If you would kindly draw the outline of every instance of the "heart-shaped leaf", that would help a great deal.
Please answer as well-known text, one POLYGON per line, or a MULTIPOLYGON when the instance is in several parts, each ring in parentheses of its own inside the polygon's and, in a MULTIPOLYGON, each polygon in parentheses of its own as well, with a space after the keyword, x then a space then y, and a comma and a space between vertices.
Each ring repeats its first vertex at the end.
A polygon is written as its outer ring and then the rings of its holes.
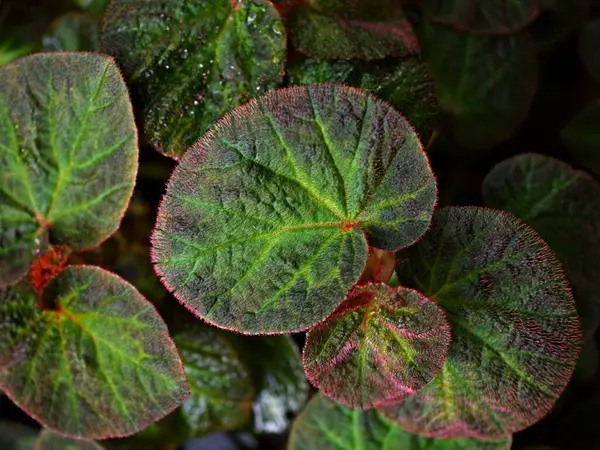
POLYGON ((356 58, 368 60, 382 59, 388 56, 403 56, 419 54, 418 41, 410 24, 399 5, 393 0, 307 0, 296 3, 291 9, 287 18, 292 43, 300 51, 318 59, 345 59, 356 58))
POLYGON ((443 24, 452 26, 459 30, 479 34, 503 34, 512 33, 524 27, 535 19, 539 12, 539 0, 425 0, 422 5, 425 14, 434 21, 443 24))
POLYGON ((483 199, 486 206, 504 210, 514 214, 532 227, 548 244, 560 259, 571 283, 577 307, 583 327, 584 336, 589 337, 596 331, 600 322, 600 267, 597 263, 597 258, 600 251, 600 184, 590 175, 556 159, 537 154, 522 154, 502 162, 494 167, 486 177, 483 184, 483 199))
POLYGON ((90 15, 78 13, 67 13, 57 18, 43 36, 43 46, 46 51, 69 51, 100 50, 100 24, 98 19, 90 15))
POLYGON ((95 246, 112 234, 119 224, 133 190, 138 163, 137 136, 127 89, 117 68, 110 58, 97 54, 64 52, 32 55, 0 69, 0 165, 3 171, 0 186, 0 286, 15 282, 26 273, 39 248, 48 244, 67 245, 76 251, 95 246))
POLYGON ((508 213, 478 207, 450 207, 437 210, 429 233, 414 246, 398 254, 398 276, 402 284, 417 288, 445 309, 452 328, 453 339, 445 364, 434 380, 404 402, 380 407, 381 411, 411 432, 434 437, 502 437, 529 426, 548 412, 564 389, 573 372, 578 355, 581 338, 579 319, 566 277, 553 252, 530 227, 508 213))
POLYGON ((192 437, 199 437, 214 431, 225 430, 234 430, 242 427, 251 420, 252 412, 252 401, 254 397, 254 388, 250 373, 231 344, 213 327, 197 326, 175 335, 174 339, 181 356, 190 386, 190 395, 178 411, 187 423, 192 437))
POLYGON ((355 287, 337 311, 325 321, 309 331, 303 353, 303 361, 307 378, 322 393, 342 404, 359 409, 368 409, 382 402, 402 399, 417 392, 439 372, 445 360, 451 340, 450 327, 442 310, 431 300, 414 290, 401 287, 390 287, 381 283, 355 287))
POLYGON ((136 98, 138 98, 146 139, 166 155, 179 159, 188 147, 197 141, 207 129, 226 113, 257 95, 276 87, 282 82, 286 43, 284 26, 275 8, 267 0, 152 0, 141 3, 136 0, 113 0, 103 20, 102 42, 103 50, 114 56, 121 66, 136 98))
POLYGON ((343 406, 332 401, 320 394, 316 394, 308 404, 306 408, 297 418, 293 426, 288 447, 289 450, 423 450, 510 450, 512 438, 508 437, 497 440, 457 439, 436 439, 411 434, 388 420, 376 410, 360 411, 343 406))
POLYGON ((390 102, 397 110, 403 114, 416 129, 423 143, 430 137, 438 118, 437 94, 434 82, 426 65, 417 58, 409 58, 401 60, 391 59, 376 62, 352 61, 325 61, 309 58, 297 58, 288 64, 287 70, 292 84, 307 84, 333 82, 346 84, 368 90, 377 96, 390 102))
POLYGON ((527 115, 536 89, 537 81, 537 60, 532 46, 524 36, 518 34, 506 36, 477 36, 465 34, 441 25, 425 23, 420 34, 424 62, 428 64, 437 87, 441 112, 445 115, 446 127, 460 145, 466 148, 483 149, 491 147, 511 136, 527 115))
POLYGON ((596 100, 584 109, 572 119, 562 131, 561 136, 566 146, 569 150, 571 154, 582 166, 591 171, 598 176, 600 176, 600 100, 596 100))
POLYGON ((414 243, 427 230, 436 199, 436 182, 417 136, 408 122, 387 104, 362 91, 339 85, 318 85, 277 90, 250 102, 224 118, 190 149, 174 172, 160 208, 153 237, 153 260, 164 283, 186 307, 212 324, 247 334, 282 333, 303 330, 322 320, 333 311, 360 276, 367 258, 367 236, 371 245, 384 249, 397 249, 414 243))
POLYGON ((104 450, 104 447, 93 441, 68 438, 65 437, 52 432, 44 428, 40 433, 36 443, 35 450, 104 450))
POLYGON ((73 437, 100 438, 125 436, 136 432, 164 416, 180 404, 188 395, 187 384, 179 356, 165 325, 153 306, 138 293, 133 286, 113 274, 92 266, 70 266, 49 283, 41 296, 25 281, 0 291, 0 386, 13 401, 48 428, 73 437))
POLYGON ((598 49, 600 48, 600 19, 597 18, 589 21, 583 28, 581 32, 579 44, 579 52, 584 63, 589 72, 596 80, 600 82, 600 53, 598 49))

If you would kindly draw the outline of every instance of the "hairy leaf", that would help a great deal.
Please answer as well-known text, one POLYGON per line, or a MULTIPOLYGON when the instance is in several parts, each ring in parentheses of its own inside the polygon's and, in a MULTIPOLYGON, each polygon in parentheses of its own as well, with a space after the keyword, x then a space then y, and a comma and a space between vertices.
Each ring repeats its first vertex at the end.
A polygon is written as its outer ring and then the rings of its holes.
POLYGON ((428 228, 436 197, 436 183, 417 136, 407 121, 387 104, 364 92, 339 85, 320 85, 277 90, 247 104, 224 118, 190 149, 174 172, 161 205, 153 238, 153 260, 164 283, 186 307, 212 324, 249 334, 293 332, 306 329, 328 316, 341 301, 364 269, 367 256, 367 238, 374 247, 391 250, 413 244, 428 228))
POLYGON ((303 353, 303 361, 307 378, 322 393, 342 404, 359 409, 368 409, 382 402, 402 399, 417 392, 439 372, 445 360, 451 340, 450 327, 441 309, 429 299, 416 291, 402 287, 391 287, 381 283, 355 287, 337 311, 325 321, 309 331, 303 353))
POLYGON ((127 206, 134 185, 138 162, 137 136, 127 89, 115 65, 110 58, 97 54, 64 52, 32 55, 0 69, 0 166, 3 172, 0 184, 0 286, 16 281, 25 274, 39 249, 47 244, 66 245, 77 251, 96 246, 115 231, 127 206))
POLYGON ((561 261, 570 281, 581 320, 585 337, 593 335, 600 323, 600 266, 596 263, 600 248, 600 184, 590 175, 556 159, 542 155, 529 153, 520 155, 497 164, 486 177, 483 184, 483 198, 485 205, 510 212, 531 226, 548 244, 557 255, 561 261))
POLYGON ((307 84, 331 82, 338 82, 368 90, 377 96, 390 102, 398 111, 402 113, 415 128, 424 143, 428 140, 438 119, 438 108, 435 84, 426 65, 417 58, 410 58, 399 60, 390 58, 383 61, 371 62, 357 61, 325 61, 309 58, 302 58, 289 62, 287 69, 292 84, 307 84))
POLYGON ((403 450, 510 450, 512 438, 508 437, 497 440, 455 439, 436 439, 411 434, 388 420, 376 410, 364 411, 358 411, 338 404, 317 393, 311 400, 304 411, 300 414, 293 425, 288 450, 403 450))
POLYGON ((47 51, 73 51, 96 50, 100 50, 100 27, 99 20, 92 16, 86 14, 74 13, 67 13, 57 18, 43 36, 43 48, 47 51))
POLYGON ((61 436, 46 429, 42 429, 36 443, 35 450, 102 450, 105 448, 93 441, 68 438, 61 436))
POLYGON ((367 60, 382 59, 388 56, 405 56, 419 53, 418 41, 410 24, 404 15, 400 6, 393 0, 308 0, 299 2, 292 8, 287 18, 292 43, 300 51, 318 59, 341 59, 358 58, 367 60))
POLYGON ((588 71, 596 80, 600 82, 600 19, 597 18, 589 21, 582 29, 579 44, 579 52, 584 63, 588 71))
POLYGON ((436 22, 454 27, 458 30, 481 34, 504 34, 513 33, 522 28, 534 20, 539 12, 539 0, 425 0, 422 6, 427 16, 436 22))
POLYGON ((104 51, 115 56, 139 101, 146 139, 166 155, 179 159, 188 147, 197 141, 207 129, 226 113, 256 96, 278 86, 282 81, 286 42, 284 26, 273 6, 267 0, 152 0, 141 3, 136 0, 114 0, 110 5, 103 21, 102 44, 104 51))
POLYGON ((548 412, 564 389, 573 372, 581 340, 580 324, 574 302, 564 273, 553 252, 530 227, 508 213, 477 207, 448 207, 437 211, 428 234, 412 248, 399 253, 397 271, 401 283, 418 289, 445 309, 452 328, 453 339, 445 364, 434 380, 413 396, 400 403, 380 407, 381 411, 411 432, 434 437, 501 437, 525 428, 541 418, 548 412))
POLYGON ((13 401, 48 428, 67 435, 92 439, 123 436, 135 433, 164 416, 180 404, 188 395, 186 379, 178 354, 165 325, 153 306, 138 293, 133 286, 113 274, 92 266, 69 266, 46 287, 41 299, 26 280, 0 291, 0 386, 13 401))
POLYGON ((521 35, 497 36, 492 37, 467 35, 441 25, 424 24, 420 35, 424 61, 428 64, 437 87, 439 104, 447 128, 459 144, 466 148, 485 149, 493 146, 511 136, 527 115, 536 89, 537 81, 537 60, 529 41, 521 35))
POLYGON ((561 136, 566 146, 572 155, 582 166, 591 171, 598 176, 600 176, 600 100, 595 100, 572 119, 562 131, 561 136))

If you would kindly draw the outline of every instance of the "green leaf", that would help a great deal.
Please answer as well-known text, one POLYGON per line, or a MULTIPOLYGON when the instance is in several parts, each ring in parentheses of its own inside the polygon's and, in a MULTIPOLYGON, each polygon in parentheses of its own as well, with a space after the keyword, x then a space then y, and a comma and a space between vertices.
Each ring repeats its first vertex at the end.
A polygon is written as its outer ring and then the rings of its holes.
POLYGON ((293 426, 288 446, 288 450, 386 450, 390 449, 399 450, 510 450, 512 438, 508 437, 498 440, 458 439, 436 439, 411 434, 388 420, 376 410, 361 412, 338 404, 317 393, 311 400, 304 411, 297 418, 293 426))
POLYGON ((403 114, 416 129, 420 136, 422 142, 427 142, 437 122, 438 114, 437 94, 434 82, 426 65, 417 58, 408 58, 403 60, 389 59, 382 61, 365 62, 356 60, 352 61, 325 61, 309 58, 297 58, 289 63, 287 69, 292 84, 307 84, 331 82, 337 82, 368 90, 377 96, 391 103, 397 110, 403 114))
POLYGON ((163 153, 177 159, 204 134, 206 130, 225 114, 253 97, 279 86, 282 82, 286 45, 285 28, 275 8, 267 0, 168 0, 152 0, 141 3, 136 0, 113 0, 103 21, 102 44, 104 51, 115 56, 122 68, 134 94, 138 98, 146 139, 163 153))
POLYGON ((365 268, 368 244, 383 249, 393 250, 413 244, 427 230, 436 198, 436 183, 417 136, 406 120, 386 103, 361 91, 339 85, 318 85, 277 90, 250 102, 224 118, 189 151, 174 172, 160 208, 153 237, 153 262, 164 283, 186 307, 212 324, 247 334, 282 333, 305 330, 329 315, 343 299, 365 268))
POLYGON ((0 41, 0 66, 8 64, 19 58, 28 54, 36 50, 36 48, 33 44, 23 43, 17 39, 4 37, 0 41))
POLYGON ((439 104, 447 128, 459 145, 466 148, 483 149, 489 148, 511 136, 527 115, 536 89, 537 81, 537 60, 530 43, 523 35, 496 36, 492 37, 468 35, 440 25, 424 24, 420 35, 424 62, 428 64, 437 87, 439 104))
POLYGON ((113 274, 91 266, 70 266, 49 283, 41 299, 26 281, 0 291, 0 386, 13 401, 48 428, 66 435, 95 439, 124 436, 135 433, 164 416, 180 404, 189 394, 180 358, 164 323, 153 306, 138 293, 133 286, 113 274))
POLYGON ((399 400, 414 394, 432 379, 442 367, 451 341, 450 327, 443 312, 435 303, 416 291, 402 287, 393 288, 380 283, 355 287, 337 311, 325 321, 309 331, 303 353, 303 361, 307 378, 322 393, 342 404, 359 409, 367 409, 386 401, 399 400))
POLYGON ((199 437, 214 431, 239 429, 251 420, 254 389, 250 373, 229 341, 215 329, 211 327, 197 325, 196 327, 175 335, 174 340, 180 352, 190 387, 190 395, 177 412, 187 421, 191 437, 199 437))
POLYGON ((579 42, 579 52, 584 63, 588 71, 596 80, 600 82, 600 53, 598 50, 600 47, 600 18, 593 19, 595 20, 590 20, 582 29, 579 42))
POLYGON ((88 11, 98 16, 102 16, 103 15, 110 0, 73 0, 74 4, 80 8, 88 11))
POLYGON ((0 192, 0 286, 16 281, 25 274, 39 249, 47 244, 66 245, 77 251, 93 247, 111 235, 118 227, 132 192, 138 165, 137 135, 127 89, 117 68, 110 58, 98 54, 65 52, 32 55, 0 69, 0 166, 3 170, 0 192))
POLYGON ((56 19, 43 36, 43 48, 47 51, 71 51, 100 50, 99 24, 99 20, 90 15, 77 13, 67 13, 56 19))
POLYGON ((400 6, 393 0, 307 0, 294 4, 287 19, 292 44, 300 51, 313 57, 321 59, 343 59, 358 58, 367 60, 382 59, 388 56, 400 56, 415 55, 419 53, 418 41, 410 24, 404 15, 400 6))
POLYGON ((538 0, 424 0, 422 7, 426 15, 432 20, 439 23, 452 26, 459 30, 479 34, 506 34, 513 33, 524 27, 535 19, 539 13, 538 0))
POLYGON ((46 429, 43 429, 40 433, 36 445, 35 450, 102 450, 105 448, 93 441, 68 438, 61 436, 46 429))
POLYGON ((0 421, 0 448, 3 450, 34 450, 35 445, 38 433, 36 429, 24 425, 18 422, 0 421))
POLYGON ((572 119, 562 131, 561 136, 564 143, 572 155, 582 166, 591 171, 598 176, 600 176, 600 100, 595 100, 572 119))
POLYGON ((398 275, 401 283, 418 289, 445 309, 452 328, 453 340, 444 366, 435 379, 416 394, 401 403, 380 407, 381 411, 411 432, 436 437, 475 437, 498 438, 523 429, 541 418, 548 412, 564 389, 573 372, 581 341, 580 323, 565 275, 552 251, 531 228, 508 213, 477 207, 450 207, 437 210, 428 234, 414 246, 398 255, 398 275))
POLYGON ((306 401, 308 394, 308 384, 305 378, 299 351, 293 340, 290 336, 242 336, 227 332, 226 337, 231 340, 245 363, 250 369, 257 393, 253 402, 254 422, 254 432, 261 433, 280 434, 287 430, 291 417, 295 416, 300 410, 306 401))
POLYGON ((597 263, 597 258, 600 251, 600 184, 590 175, 556 159, 537 154, 530 153, 520 155, 504 161, 495 166, 486 177, 483 184, 483 198, 485 205, 510 212, 531 226, 548 244, 560 259, 571 283, 575 299, 583 327, 584 336, 588 337, 594 334, 600 323, 600 267, 597 263))

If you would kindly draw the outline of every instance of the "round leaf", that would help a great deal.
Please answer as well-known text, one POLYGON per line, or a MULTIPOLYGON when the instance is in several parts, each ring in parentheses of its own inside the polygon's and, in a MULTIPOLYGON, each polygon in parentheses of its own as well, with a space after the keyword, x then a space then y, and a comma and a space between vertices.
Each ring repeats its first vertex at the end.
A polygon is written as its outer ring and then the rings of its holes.
POLYGON ((371 284, 355 287, 338 310, 324 322, 318 325, 308 333, 303 355, 303 360, 307 378, 322 393, 342 404, 359 409, 368 409, 379 403, 391 400, 400 400, 415 393, 431 380, 440 370, 446 357, 451 339, 450 328, 444 314, 436 304, 416 291, 402 287, 390 287, 385 284, 371 284))
POLYGON ((455 27, 456 29, 472 33, 499 34, 512 33, 524 27, 535 19, 539 12, 538 0, 425 0, 422 5, 426 15, 436 22, 455 27))
POLYGON ((600 82, 600 53, 598 49, 600 48, 600 19, 597 18, 588 22, 582 29, 579 44, 579 52, 584 63, 589 72, 596 80, 600 82))
POLYGON ((44 50, 49 51, 62 51, 66 50, 71 51, 96 50, 100 50, 100 27, 99 20, 90 15, 77 13, 67 13, 56 19, 44 35, 42 39, 44 50))
POLYGON ((166 155, 179 159, 188 147, 197 141, 207 129, 226 113, 257 95, 278 86, 282 81, 286 44, 285 30, 277 12, 267 0, 168 0, 154 0, 142 2, 135 0, 113 0, 103 20, 102 44, 104 51, 113 55, 120 64, 139 103, 146 139, 166 155))
POLYGON ((399 5, 393 0, 308 0, 297 3, 290 11, 287 20, 293 45, 300 51, 318 59, 344 59, 357 58, 369 60, 382 59, 388 56, 405 56, 419 53, 418 41, 410 24, 399 5))
POLYGON ((424 143, 428 140, 436 124, 438 117, 437 93, 434 82, 426 65, 417 58, 410 58, 401 60, 389 59, 379 62, 347 61, 324 61, 310 58, 294 60, 288 64, 287 70, 292 84, 312 84, 330 82, 337 82, 368 90, 377 96, 390 102, 397 110, 403 114, 416 129, 424 143))
POLYGON ((593 102, 572 119, 562 131, 561 136, 566 146, 572 155, 582 166, 591 171, 598 176, 600 176, 600 99, 593 102))
POLYGON ((434 380, 413 396, 400 403, 380 407, 381 411, 411 432, 435 437, 501 437, 525 428, 541 418, 548 412, 564 389, 573 372, 581 340, 580 326, 574 302, 564 273, 553 252, 530 227, 507 213, 476 207, 449 207, 437 211, 428 234, 414 246, 398 255, 397 271, 401 283, 418 289, 445 309, 452 328, 453 339, 445 364, 434 380))
POLYGON ((527 115, 536 89, 537 81, 537 60, 529 41, 521 35, 499 36, 495 37, 475 36, 458 32, 448 27, 432 24, 424 24, 421 35, 421 42, 424 61, 428 64, 437 87, 440 108, 445 117, 445 125, 458 143, 465 148, 483 149, 491 147, 511 136, 527 115))
POLYGON ((64 437, 45 429, 43 429, 40 433, 35 446, 35 450, 102 450, 105 448, 93 441, 73 439, 64 437))
POLYGON ((98 268, 89 266, 69 266, 46 287, 42 300, 26 280, 0 291, 0 386, 13 401, 48 428, 67 435, 92 439, 131 435, 164 416, 180 404, 188 395, 186 379, 178 354, 165 325, 153 306, 138 293, 133 286, 118 277, 98 268), (49 309, 40 309, 37 302, 42 302, 49 309))
POLYGON ((127 89, 116 66, 109 57, 88 53, 47 53, 26 57, 0 70, 0 165, 3 171, 0 187, 0 285, 15 282, 26 273, 39 248, 47 244, 66 245, 77 251, 96 246, 115 231, 126 208, 133 189, 138 163, 137 136, 127 89))
POLYGON ((161 205, 153 238, 153 260, 164 283, 186 307, 212 324, 247 334, 282 333, 303 330, 322 320, 336 308, 364 269, 367 256, 367 236, 371 245, 384 249, 397 249, 414 243, 427 230, 436 198, 436 183, 417 136, 407 121, 387 104, 359 90, 338 85, 320 85, 277 90, 247 104, 224 118, 190 149, 174 172, 161 205))
POLYGON ((338 404, 317 393, 311 400, 304 411, 297 418, 292 429, 288 450, 386 450, 390 449, 399 450, 510 450, 512 438, 508 437, 498 440, 456 439, 436 439, 411 434, 388 420, 376 410, 364 411, 358 411, 338 404))
POLYGON ((600 251, 600 184, 590 175, 556 159, 537 154, 523 154, 502 162, 494 167, 486 177, 483 184, 483 201, 488 206, 504 210, 514 214, 533 228, 548 244, 554 250, 561 261, 571 283, 585 336, 591 336, 596 330, 600 322, 600 267, 597 263, 597 258, 600 251))

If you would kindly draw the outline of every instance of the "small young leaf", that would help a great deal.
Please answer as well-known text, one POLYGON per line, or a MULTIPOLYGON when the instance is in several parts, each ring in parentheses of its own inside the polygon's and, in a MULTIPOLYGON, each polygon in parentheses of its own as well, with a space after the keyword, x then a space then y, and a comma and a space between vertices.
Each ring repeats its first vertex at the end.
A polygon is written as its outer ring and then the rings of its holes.
POLYGON ((104 450, 104 447, 93 441, 68 438, 61 436, 46 429, 43 429, 40 433, 35 446, 35 450, 104 450))
POLYGON ((388 56, 400 56, 415 55, 419 53, 418 41, 410 24, 404 15, 400 6, 393 0, 307 0, 298 3, 292 7, 287 18, 292 43, 300 51, 318 59, 345 59, 356 58, 368 60, 382 59, 388 56))
POLYGON ((278 86, 282 82, 286 45, 285 29, 275 8, 267 0, 154 0, 142 2, 135 0, 114 0, 110 5, 103 21, 102 48, 119 62, 140 104, 146 139, 164 154, 179 159, 188 147, 197 141, 207 129, 226 113, 254 97, 278 86))
POLYGON ((583 327, 584 336, 588 337, 594 334, 600 323, 600 265, 596 264, 600 250, 600 184, 590 175, 556 159, 541 155, 531 153, 519 155, 504 161, 495 166, 486 177, 483 184, 483 199, 486 206, 507 211, 517 216, 533 228, 548 244, 560 259, 571 283, 577 307, 583 327))
POLYGON ((372 62, 356 61, 325 61, 309 58, 298 58, 289 63, 287 69, 292 84, 307 84, 331 82, 337 82, 368 90, 377 96, 390 102, 416 129, 420 136, 422 142, 426 142, 430 137, 438 118, 438 108, 435 84, 426 65, 417 58, 410 58, 399 60, 390 58, 383 61, 372 62))
POLYGON ((434 21, 443 24, 452 26, 459 30, 479 34, 504 34, 513 33, 524 27, 535 19, 539 12, 538 0, 424 0, 422 7, 426 15, 434 21))
POLYGON ((174 336, 175 343, 180 352, 190 387, 190 396, 183 404, 178 412, 187 422, 191 437, 199 437, 214 431, 239 429, 250 421, 252 413, 253 385, 250 373, 231 344, 215 328, 204 326, 197 326, 174 336))
POLYGON ((100 50, 100 27, 99 20, 92 16, 86 14, 74 13, 67 13, 56 19, 44 35, 42 40, 44 50, 49 51, 69 51, 100 50))
POLYGON ((553 252, 529 226, 507 213, 478 207, 450 207, 437 210, 429 233, 414 246, 398 255, 398 275, 401 283, 418 289, 445 309, 452 328, 453 339, 445 364, 434 380, 402 403, 379 406, 381 411, 411 432, 434 437, 502 437, 527 427, 545 415, 562 392, 573 372, 578 355, 581 339, 580 325, 575 306, 565 275, 553 252))
POLYGON ((596 80, 600 82, 600 19, 596 18, 597 19, 591 20, 582 28, 579 44, 579 52, 584 63, 589 72, 596 80))
POLYGON ((491 147, 511 136, 527 115, 536 89, 537 81, 537 63, 536 56, 529 41, 523 35, 496 36, 492 37, 467 35, 445 26, 425 23, 420 34, 424 61, 428 64, 437 87, 440 108, 445 117, 446 125, 458 143, 465 148, 483 149, 491 147))
POLYGON ((0 291, 0 386, 13 401, 48 428, 73 437, 100 438, 124 436, 134 433, 164 416, 180 404, 189 394, 180 358, 164 323, 152 305, 124 280, 99 268, 88 266, 69 266, 47 286, 42 299, 26 280, 0 291), (39 309, 40 302, 48 309, 39 309))
POLYGON ((367 236, 371 245, 383 249, 393 250, 413 244, 427 229, 436 200, 436 182, 417 136, 408 122, 387 104, 362 91, 339 85, 319 85, 276 90, 246 104, 225 117, 188 151, 169 182, 159 213, 153 237, 153 260, 164 283, 186 307, 212 324, 247 334, 280 333, 304 330, 325 318, 336 308, 364 269, 367 256, 367 236))
POLYGON ((417 392, 439 372, 445 360, 451 340, 450 327, 443 312, 435 303, 416 291, 402 287, 392 288, 382 283, 355 287, 337 311, 325 321, 309 331, 303 353, 303 361, 307 378, 322 393, 342 404, 359 409, 368 409, 382 402, 402 399, 417 392))
POLYGON ((600 100, 596 100, 572 119, 562 131, 561 135, 564 142, 571 154, 582 166, 591 171, 598 176, 600 176, 600 100))
POLYGON ((39 248, 48 244, 69 246, 76 251, 95 246, 112 234, 119 224, 133 190, 138 162, 137 135, 127 89, 116 67, 110 58, 99 54, 66 52, 31 55, 0 69, 0 166, 3 172, 0 188, 0 286, 14 283, 27 272, 39 248))
POLYGON ((411 434, 388 420, 376 410, 364 411, 359 411, 337 404, 321 394, 316 394, 296 420, 293 426, 288 447, 289 450, 409 450, 510 450, 512 438, 508 437, 497 440, 457 439, 436 439, 411 434))

